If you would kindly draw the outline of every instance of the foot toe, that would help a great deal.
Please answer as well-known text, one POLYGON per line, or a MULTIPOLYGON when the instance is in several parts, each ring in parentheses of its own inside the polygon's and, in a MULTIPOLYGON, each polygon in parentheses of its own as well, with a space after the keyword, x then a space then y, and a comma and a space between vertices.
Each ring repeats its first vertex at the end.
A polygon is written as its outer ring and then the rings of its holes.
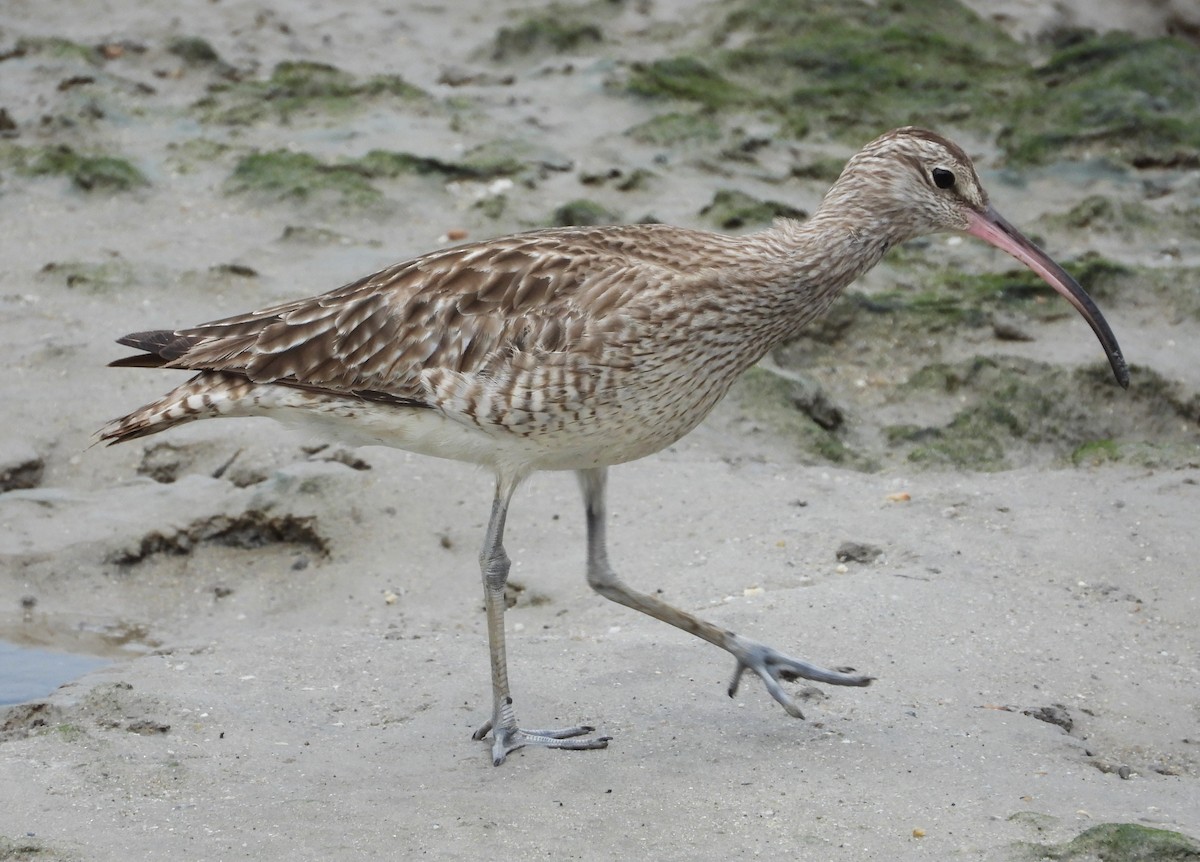
POLYGON ((606 748, 612 736, 586 736, 595 732, 595 727, 584 725, 554 729, 524 730, 518 727, 503 727, 496 731, 492 721, 488 721, 473 734, 473 739, 481 740, 491 732, 493 765, 498 766, 503 763, 509 754, 527 746, 534 746, 565 750, 593 750, 606 748))

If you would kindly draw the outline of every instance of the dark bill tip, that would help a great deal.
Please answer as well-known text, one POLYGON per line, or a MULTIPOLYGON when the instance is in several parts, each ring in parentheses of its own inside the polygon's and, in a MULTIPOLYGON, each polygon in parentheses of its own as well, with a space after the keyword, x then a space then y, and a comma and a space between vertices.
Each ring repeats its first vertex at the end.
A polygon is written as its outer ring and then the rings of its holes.
POLYGON ((1106 353, 1116 381, 1124 388, 1128 388, 1130 380, 1129 369, 1115 336, 1101 312, 1089 295, 1064 269, 991 208, 983 212, 969 210, 966 232, 1008 253, 1031 269, 1074 306, 1092 328, 1106 353))

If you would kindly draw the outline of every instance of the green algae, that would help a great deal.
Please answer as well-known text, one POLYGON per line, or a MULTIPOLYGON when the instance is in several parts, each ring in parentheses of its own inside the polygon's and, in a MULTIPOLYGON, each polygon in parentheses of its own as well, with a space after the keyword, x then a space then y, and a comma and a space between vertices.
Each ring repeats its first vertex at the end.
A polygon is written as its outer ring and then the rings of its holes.
POLYGON ((656 177, 655 173, 643 168, 637 168, 620 177, 613 185, 618 190, 624 192, 640 191, 649 188, 652 182, 656 177))
POLYGON ((1027 845, 1032 857, 1067 862, 1186 862, 1190 860, 1200 860, 1200 844, 1178 832, 1128 823, 1108 823, 1089 828, 1070 841, 1056 845, 1027 845))
POLYGON ((828 403, 824 394, 813 395, 811 388, 761 367, 752 367, 734 385, 730 396, 749 417, 767 427, 770 431, 795 449, 802 459, 810 463, 828 463, 866 471, 878 469, 877 461, 849 446, 838 434, 842 421, 830 422, 826 418, 835 412, 840 418, 841 410, 828 403))
POLYGON ((1167 313, 1177 319, 1188 318, 1200 321, 1200 266, 1174 266, 1157 268, 1134 268, 1129 287, 1151 292, 1164 304, 1167 313))
MULTIPOLYGON (((950 328, 987 326, 992 324, 997 314, 1029 320, 1046 321, 1072 316, 1075 312, 1037 275, 1024 268, 985 273, 969 273, 958 270, 941 268, 930 271, 919 267, 912 276, 921 284, 921 289, 901 288, 875 293, 869 296, 857 292, 849 294, 844 301, 855 313, 864 317, 887 316, 891 327, 918 327, 927 332, 943 331, 950 328)), ((1110 300, 1141 284, 1149 272, 1118 263, 1092 253, 1064 262, 1064 266, 1096 300, 1110 300)))
POLYGON ((1131 233, 1136 230, 1156 226, 1160 220, 1151 208, 1139 201, 1119 201, 1103 195, 1089 195, 1066 212, 1044 217, 1043 221, 1050 226, 1074 230, 1131 233))
POLYGON ((441 173, 454 175, 454 166, 450 163, 433 157, 419 156, 408 152, 377 150, 370 151, 359 159, 353 160, 353 164, 358 167, 365 176, 394 178, 405 174, 422 175, 441 173))
POLYGON ((1057 439, 1064 431, 1060 417, 1054 415, 1056 393, 1037 372, 1047 370, 1034 363, 1015 360, 1000 361, 982 357, 978 357, 963 365, 933 364, 921 369, 909 379, 905 387, 916 390, 927 389, 954 396, 972 395, 968 406, 958 411, 949 423, 940 427, 894 426, 885 429, 886 438, 893 447, 911 443, 906 459, 915 464, 992 471, 1010 468, 1009 451, 1019 441, 1034 443, 1057 439))
POLYGON ((527 141, 507 138, 498 138, 483 142, 467 150, 459 160, 453 163, 454 167, 447 175, 465 179, 488 179, 503 176, 510 176, 523 172, 531 165, 539 162, 534 145, 527 141))
POLYGON ((137 187, 150 185, 150 181, 133 164, 115 156, 87 156, 71 154, 63 158, 54 158, 46 163, 35 164, 34 173, 52 173, 69 175, 73 185, 85 191, 125 192, 137 187))
POLYGON ((739 190, 722 189, 716 192, 712 201, 701 210, 699 214, 720 227, 729 230, 736 229, 749 225, 768 223, 779 217, 802 219, 808 216, 806 212, 788 204, 772 200, 761 200, 739 190))
MULTIPOLYGON (((1090 296, 1105 307, 1128 299, 1137 302, 1152 296, 1173 318, 1200 318, 1200 266, 1139 266, 1117 262, 1095 252, 1089 252, 1064 263, 1064 267, 1084 288, 1090 296)), ((1052 319, 1073 314, 1069 306, 1038 278, 1027 271, 1015 270, 1007 273, 973 276, 947 273, 936 281, 949 288, 960 288, 965 303, 979 302, 981 307, 1021 314, 1030 319, 1052 319), (992 291, 986 289, 989 282, 1003 289, 992 291)))
POLYGON ((325 163, 308 153, 277 150, 249 154, 239 160, 226 184, 227 192, 235 194, 253 194, 275 201, 308 200, 320 194, 332 194, 337 196, 344 205, 362 205, 376 202, 382 198, 382 194, 362 171, 351 165, 325 163))
POLYGON ((78 60, 93 66, 102 65, 104 57, 100 49, 92 45, 86 45, 61 37, 23 37, 17 41, 12 53, 17 56, 32 54, 43 55, 57 59, 78 60))
POLYGON ((1134 366, 1134 385, 1127 393, 1112 384, 1107 367, 1097 364, 1067 372, 1046 363, 1012 357, 976 357, 961 363, 932 363, 912 374, 898 397, 909 398, 928 392, 962 406, 948 423, 934 426, 894 425, 883 429, 887 444, 906 453, 907 461, 925 466, 992 471, 1010 468, 1036 450, 1050 452, 1054 461, 1083 466, 1112 461, 1145 464, 1186 464, 1200 462, 1200 396, 1188 396, 1152 370, 1134 366))
POLYGON ((575 10, 552 3, 546 13, 526 18, 514 26, 505 26, 498 31, 493 42, 492 59, 499 61, 535 54, 571 52, 596 45, 603 41, 603 35, 599 26, 592 22, 572 20, 577 14, 575 10))
POLYGON ((136 281, 136 274, 132 265, 123 258, 115 255, 101 261, 68 261, 48 263, 42 267, 38 274, 39 279, 58 282, 70 289, 80 290, 92 293, 103 293, 118 289, 136 281))
POLYGON ((600 204, 587 199, 575 199, 564 204, 556 209, 552 215, 550 221, 551 226, 584 226, 616 224, 621 222, 620 217, 600 204))
POLYGON ((502 218, 507 211, 509 201, 507 195, 501 194, 493 194, 482 197, 473 204, 472 208, 488 219, 495 220, 502 218))
POLYGON ((301 104, 321 100, 360 96, 389 95, 408 97, 422 96, 424 92, 393 75, 374 76, 364 81, 359 81, 352 75, 331 65, 310 61, 286 61, 278 64, 266 84, 266 95, 273 100, 291 100, 301 104))
POLYGON ((1044 164, 1063 159, 1101 157, 1137 167, 1200 165, 1200 47, 1179 38, 1146 39, 1120 33, 1061 32, 1049 60, 1037 66, 1037 50, 1014 40, 998 26, 952 0, 932 0, 926 3, 831 4, 822 0, 746 0, 735 5, 702 43, 673 56, 633 65, 622 87, 632 94, 689 101, 711 114, 750 111, 775 120, 782 134, 798 138, 814 132, 858 144, 888 128, 912 124, 997 134, 1007 160, 1014 165, 1044 164))
POLYGON ((521 169, 522 164, 514 159, 473 162, 466 160, 459 162, 451 162, 437 158, 396 151, 372 150, 361 158, 346 162, 358 167, 368 177, 390 178, 405 175, 439 175, 451 179, 484 179, 516 173, 521 169))
POLYGON ((233 148, 228 144, 206 138, 191 138, 184 141, 168 143, 166 162, 172 170, 180 174, 189 174, 198 170, 201 166, 220 160, 230 153, 233 148))
POLYGON ((147 178, 127 160, 114 156, 81 154, 65 146, 47 151, 30 165, 30 173, 34 175, 64 175, 69 177, 75 187, 85 191, 127 191, 137 187, 149 185, 147 178))
POLYGON ((334 194, 346 205, 355 206, 371 204, 383 199, 383 193, 374 181, 394 179, 406 175, 420 176, 433 175, 449 180, 484 180, 524 171, 527 166, 500 144, 492 142, 471 150, 459 162, 396 151, 373 150, 358 158, 326 163, 309 153, 284 150, 251 153, 240 158, 226 184, 226 191, 233 194, 252 193, 276 201, 305 200, 320 194, 334 194))
POLYGON ((727 79, 723 74, 695 57, 683 55, 633 65, 625 87, 632 94, 648 98, 662 98, 695 102, 709 110, 752 103, 753 99, 749 91, 727 79))
MULTIPOLYGON (((326 228, 304 225, 287 225, 278 240, 284 243, 290 243, 305 247, 326 246, 342 246, 356 244, 357 241, 348 236, 326 228)), ((375 242, 365 243, 370 246, 377 247, 381 243, 375 242)))
POLYGON ((814 15, 787 1, 753 5, 731 17, 731 22, 756 32, 749 42, 725 55, 725 66, 752 78, 771 94, 786 128, 798 134, 816 126, 843 136, 872 137, 883 128, 904 125, 986 125, 998 106, 1013 70, 1013 56, 1022 52, 1007 36, 955 2, 930 2, 900 6, 891 4, 828 7, 818 3, 814 15), (997 46, 1012 47, 1012 54, 997 53, 997 46))
POLYGON ((907 426, 897 426, 884 429, 889 441, 896 445, 908 442, 916 444, 907 455, 911 464, 934 468, 968 469, 983 472, 993 472, 1011 468, 1003 438, 990 432, 989 418, 975 413, 959 415, 946 429, 931 430, 907 426))
POLYGON ((711 113, 702 111, 685 112, 671 111, 656 116, 627 130, 626 134, 635 141, 658 146, 674 146, 691 143, 713 143, 721 138, 721 126, 711 113))
POLYGON ((397 151, 372 150, 362 157, 344 161, 345 165, 352 165, 370 178, 389 178, 405 175, 438 175, 448 180, 473 180, 478 181, 519 174, 527 170, 535 158, 530 144, 504 139, 497 139, 480 144, 464 153, 462 158, 455 161, 397 151))
POLYGON ((846 160, 842 158, 816 158, 794 166, 791 171, 791 176, 799 179, 816 180, 829 184, 833 183, 840 175, 845 166, 846 160))
MULTIPOLYGON (((882 383, 907 372, 907 381, 898 387, 888 383, 860 405, 862 409, 888 413, 894 404, 903 417, 854 442, 886 462, 904 461, 935 469, 1001 470, 1027 463, 1088 466, 1104 462, 1166 468, 1200 463, 1200 395, 1144 366, 1133 366, 1130 390, 1118 388, 1098 346, 1086 366, 1074 369, 1005 356, 952 363, 923 360, 918 345, 939 344, 951 333, 990 326, 997 338, 1030 338, 1040 334, 1036 326, 1061 318, 1080 339, 1091 338, 1071 306, 1036 277, 1024 271, 972 274, 930 264, 926 245, 912 250, 923 255, 892 264, 902 279, 920 287, 847 295, 805 330, 804 337, 775 351, 773 359, 784 368, 837 366, 852 362, 855 376, 882 383), (912 415, 931 417, 915 425, 912 415)), ((1152 307, 1167 320, 1200 319, 1200 267, 1134 267, 1090 253, 1065 265, 1098 300, 1120 337, 1122 319, 1134 309, 1152 307)), ((856 404, 857 390, 845 394, 856 404)))
POLYGON ((0 143, 0 164, 13 169, 16 173, 30 177, 62 176, 68 178, 74 187, 84 192, 123 192, 150 185, 149 181, 141 171, 126 159, 108 154, 82 153, 66 145, 42 147, 26 147, 9 143, 0 143))
POLYGON ((1077 467, 1085 466, 1092 467, 1120 460, 1120 447, 1117 442, 1110 440, 1096 440, 1079 445, 1070 455, 1071 463, 1077 467))
POLYGON ((938 332, 953 328, 987 326, 996 312, 1019 313, 1044 319, 1065 316, 1071 312, 1069 306, 1052 301, 1053 291, 1039 279, 1023 270, 1010 271, 972 275, 953 271, 938 271, 922 278, 922 289, 895 289, 867 296, 860 293, 849 294, 846 301, 853 309, 865 316, 885 316, 890 319, 889 325, 904 328, 916 327, 925 332, 938 332))
POLYGON ((389 100, 407 104, 428 99, 427 94, 395 75, 378 75, 362 80, 331 65, 308 61, 288 61, 277 64, 268 80, 224 82, 212 85, 208 95, 195 104, 194 108, 205 122, 233 125, 247 125, 266 120, 274 120, 286 123, 300 117, 338 116, 361 109, 370 101, 389 100))
POLYGON ((760 103, 778 115, 786 132, 800 137, 815 128, 846 138, 872 137, 887 128, 907 124, 988 126, 993 123, 1026 52, 1003 31, 952 0, 939 0, 918 4, 830 4, 816 0, 759 0, 742 4, 727 17, 725 31, 744 35, 736 47, 717 51, 717 67, 764 97, 760 103))
POLYGON ((197 37, 177 37, 169 42, 167 46, 168 53, 177 56, 186 63, 193 66, 216 65, 221 64, 221 59, 218 53, 207 40, 197 37))
POLYGON ((1026 50, 997 27, 952 0, 915 4, 831 4, 817 0, 758 0, 736 4, 703 49, 634 66, 624 86, 632 94, 688 100, 710 111, 751 110, 774 117, 785 134, 800 138, 813 130, 858 142, 893 126, 916 124, 994 129, 1002 120, 1007 99, 1027 85, 1023 76, 1029 67, 1026 50))
POLYGON ((85 730, 80 726, 68 723, 59 723, 52 728, 61 740, 68 742, 76 742, 86 738, 87 734, 85 730))
POLYGON ((1173 38, 1141 39, 1125 33, 1112 32, 1101 35, 1089 34, 1065 44, 1029 76, 1033 85, 1012 103, 1012 113, 1019 118, 998 137, 1012 164, 1042 164, 1067 157, 1106 156, 1137 166, 1200 166, 1200 47, 1173 38))

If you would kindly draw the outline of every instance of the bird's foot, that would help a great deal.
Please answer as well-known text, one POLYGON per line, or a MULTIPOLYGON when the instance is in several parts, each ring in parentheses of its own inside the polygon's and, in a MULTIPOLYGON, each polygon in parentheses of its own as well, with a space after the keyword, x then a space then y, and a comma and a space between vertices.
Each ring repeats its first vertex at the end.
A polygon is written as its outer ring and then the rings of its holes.
POLYGON ((832 670, 787 656, 768 646, 740 636, 734 636, 734 643, 729 649, 738 662, 728 689, 729 696, 733 697, 736 693, 743 673, 747 670, 753 671, 761 678, 772 697, 793 717, 803 718, 803 714, 789 694, 782 688, 781 681, 794 681, 801 678, 835 685, 852 686, 868 686, 874 678, 853 673, 851 668, 832 670))
POLYGON ((500 766, 509 754, 526 746, 539 746, 549 748, 572 750, 605 749, 612 737, 602 736, 583 739, 577 738, 594 732, 596 728, 589 726, 578 726, 558 729, 524 730, 514 726, 502 726, 496 729, 492 720, 488 720, 471 737, 478 742, 491 734, 493 765, 500 766))

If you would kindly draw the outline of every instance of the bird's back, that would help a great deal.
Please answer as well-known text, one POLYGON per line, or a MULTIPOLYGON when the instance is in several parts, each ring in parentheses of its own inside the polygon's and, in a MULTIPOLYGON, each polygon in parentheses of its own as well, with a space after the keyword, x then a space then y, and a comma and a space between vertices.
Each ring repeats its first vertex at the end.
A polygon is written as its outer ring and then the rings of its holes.
MULTIPOLYGON (((112 441, 146 434, 206 414, 203 391, 229 390, 211 415, 272 413, 272 405, 359 403, 359 412, 428 411, 528 452, 533 468, 594 466, 643 456, 673 442, 696 425, 765 346, 727 332, 734 305, 749 301, 745 284, 754 282, 765 257, 753 240, 656 225, 542 230, 438 251, 396 265, 328 293, 185 329, 134 333, 121 342, 147 352, 115 363, 190 369, 203 373, 180 390, 116 423, 101 434, 112 441), (193 410, 163 410, 171 397, 192 399, 193 410)), ((407 449, 401 434, 393 443, 407 449)))

